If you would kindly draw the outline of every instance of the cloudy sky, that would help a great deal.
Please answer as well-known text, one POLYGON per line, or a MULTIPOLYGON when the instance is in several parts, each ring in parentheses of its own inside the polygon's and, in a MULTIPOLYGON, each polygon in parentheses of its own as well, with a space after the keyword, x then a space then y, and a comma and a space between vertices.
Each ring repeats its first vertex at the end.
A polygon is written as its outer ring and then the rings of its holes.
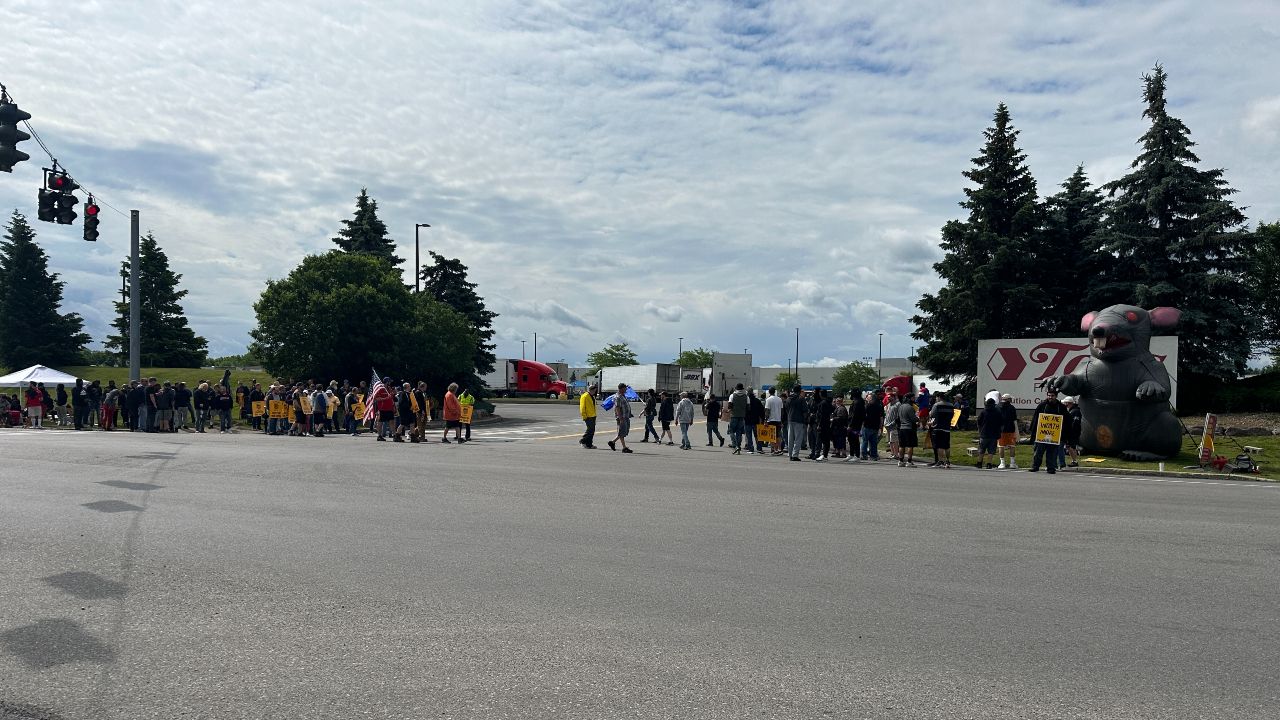
MULTIPOLYGON (((921 293, 935 289, 940 226, 960 213, 963 178, 998 102, 1008 103, 1042 194, 1051 194, 1080 162, 1098 184, 1119 176, 1133 158, 1143 131, 1140 75, 1158 61, 1170 72, 1170 108, 1190 126, 1205 166, 1223 167, 1251 221, 1280 221, 1280 5, 1266 0, 884 2, 721 2, 492 0, 392 2, 86 1, 54 14, 44 0, 6 0, 0 7, 5 38, 0 75, 62 164, 116 209, 136 208, 184 277, 187 314, 214 354, 243 352, 264 280, 285 276, 306 254, 326 251, 361 187, 367 187, 410 264, 415 223, 429 223, 422 246, 463 260, 494 311, 499 356, 520 356, 520 340, 538 334, 540 359, 577 361, 608 342, 627 340, 644 361, 669 361, 679 344, 755 353, 757 364, 787 364, 800 327, 802 363, 874 357, 882 331, 885 356, 905 356, 913 345, 909 318, 921 293)), ((83 314, 96 341, 105 337, 118 263, 128 250, 128 220, 105 208, 101 242, 87 246, 76 227, 34 222, 41 158, 33 140, 22 146, 34 159, 0 178, 0 209, 26 212, 68 289, 66 307, 83 314)))

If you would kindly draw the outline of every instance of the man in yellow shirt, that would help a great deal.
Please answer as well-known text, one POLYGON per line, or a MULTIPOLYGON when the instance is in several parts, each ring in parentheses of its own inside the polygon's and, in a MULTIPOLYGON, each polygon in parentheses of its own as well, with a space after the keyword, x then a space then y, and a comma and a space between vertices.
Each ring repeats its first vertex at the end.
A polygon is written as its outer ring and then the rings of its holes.
POLYGON ((580 414, 586 428, 583 436, 579 442, 586 449, 595 449, 593 442, 597 415, 596 396, 598 389, 597 384, 592 384, 580 399, 580 414))

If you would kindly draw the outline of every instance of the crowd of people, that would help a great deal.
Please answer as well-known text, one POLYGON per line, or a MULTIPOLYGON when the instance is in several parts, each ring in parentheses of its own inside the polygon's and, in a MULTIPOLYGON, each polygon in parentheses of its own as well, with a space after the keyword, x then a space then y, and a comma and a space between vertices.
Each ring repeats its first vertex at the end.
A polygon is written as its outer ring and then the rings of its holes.
MULTIPOLYGON (((708 447, 724 447, 727 439, 720 429, 723 422, 732 454, 786 456, 792 461, 879 462, 882 439, 889 458, 901 467, 916 467, 916 451, 923 446, 934 454, 927 467, 952 468, 951 434, 967 427, 969 408, 961 396, 932 395, 922 382, 918 393, 902 392, 891 386, 867 392, 854 391, 849 398, 821 389, 770 389, 765 396, 739 384, 724 397, 709 392, 701 404, 708 447)), ((1016 458, 1021 431, 1011 395, 991 392, 976 417, 979 435, 977 467, 983 469, 1018 469, 1016 458)), ((676 394, 649 390, 643 400, 644 437, 638 442, 674 445, 673 426, 680 429, 680 449, 691 450, 690 430, 698 410, 688 391, 676 394)), ((1081 417, 1072 397, 1059 402, 1052 388, 1033 414, 1030 427, 1035 428, 1040 414, 1057 414, 1065 418, 1059 443, 1035 442, 1031 470, 1038 471, 1043 461, 1049 474, 1068 464, 1077 465, 1081 417)), ((634 412, 624 383, 602 405, 612 416, 617 429, 607 443, 610 449, 630 453, 627 441, 634 412)), ((586 427, 579 444, 594 450, 599 396, 599 387, 593 384, 580 399, 580 415, 586 427)))
POLYGON ((221 433, 232 432, 237 407, 242 424, 253 430, 279 436, 318 437, 337 432, 352 435, 374 430, 378 441, 427 443, 427 425, 439 416, 444 420, 440 443, 464 443, 470 441, 474 396, 451 383, 438 407, 425 382, 396 384, 388 377, 375 383, 371 391, 368 381, 321 384, 315 381, 288 383, 280 381, 263 388, 259 382, 240 382, 233 388, 229 369, 218 382, 199 381, 193 389, 184 382, 161 381, 153 377, 124 384, 76 381, 69 387, 59 383, 51 392, 43 383, 31 382, 21 395, 0 395, 0 423, 10 427, 45 428, 46 424, 84 430, 96 429, 159 433, 184 431, 201 434, 215 428, 221 433))

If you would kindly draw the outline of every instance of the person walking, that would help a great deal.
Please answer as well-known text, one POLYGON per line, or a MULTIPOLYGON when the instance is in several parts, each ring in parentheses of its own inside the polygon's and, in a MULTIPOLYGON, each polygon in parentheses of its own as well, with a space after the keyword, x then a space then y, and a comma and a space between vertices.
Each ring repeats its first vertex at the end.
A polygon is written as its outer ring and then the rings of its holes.
POLYGON ((587 392, 583 393, 579 401, 580 415, 585 427, 584 434, 578 443, 586 449, 596 449, 593 443, 596 427, 596 422, 598 413, 596 399, 599 385, 593 383, 588 387, 587 392))
POLYGON ((654 389, 650 388, 647 392, 643 411, 643 415, 645 420, 645 434, 642 443, 648 443, 650 434, 652 434, 656 442, 661 442, 660 436, 655 428, 654 423, 657 413, 658 396, 654 389))
POLYGON ((616 443, 621 443, 623 453, 630 453, 634 452, 626 445, 625 438, 629 431, 630 421, 633 416, 629 401, 626 396, 627 387, 624 382, 618 385, 618 391, 614 397, 613 410, 617 427, 617 436, 607 443, 611 450, 617 451, 616 443))
POLYGON ((671 446, 675 445, 671 426, 675 416, 674 409, 674 403, 672 399, 665 390, 660 393, 660 400, 658 410, 658 419, 662 429, 657 443, 661 444, 663 436, 667 439, 666 445, 671 446))
POLYGON ((807 403, 798 384, 786 402, 785 409, 787 416, 787 448, 790 461, 801 461, 800 454, 804 441, 804 436, 807 431, 808 410, 807 403))
POLYGON ((757 396, 754 388, 749 388, 747 394, 748 403, 745 421, 746 444, 747 454, 754 454, 757 450, 763 455, 763 449, 757 441, 757 426, 764 422, 765 414, 764 405, 757 396))
POLYGON ((703 407, 704 416, 706 417, 707 427, 707 446, 713 446, 712 440, 713 436, 719 438, 719 445, 723 448, 725 440, 719 429, 719 421, 722 405, 715 395, 709 393, 703 407))
POLYGON ((1050 440, 1043 440, 1037 435, 1038 429, 1038 422, 1041 415, 1058 415, 1061 421, 1066 421, 1067 411, 1063 403, 1058 400, 1058 393, 1056 389, 1050 387, 1046 392, 1045 400, 1038 404, 1032 416, 1031 425, 1034 441, 1034 449, 1030 472, 1038 472, 1043 460, 1048 474, 1055 474, 1058 461, 1058 455, 1062 442, 1061 434, 1056 441, 1050 440))
POLYGON ((688 450, 692 449, 688 434, 689 429, 694 420, 695 409, 688 392, 682 392, 680 401, 675 408, 675 416, 682 433, 681 449, 688 450))
POLYGON ((741 454, 743 438, 745 434, 745 423, 747 410, 749 402, 743 383, 738 383, 729 398, 730 417, 728 431, 731 444, 733 448, 732 454, 737 455, 741 454))
MULTIPOLYGON (((445 426, 441 442, 447 444, 451 442, 448 437, 450 429, 454 430, 455 439, 458 444, 462 444, 461 427, 461 405, 458 400, 457 395, 459 387, 457 383, 449 383, 443 402, 443 411, 445 426)), ((378 439, 382 439, 381 433, 378 439)))
POLYGON ((1019 469, 1016 460, 1016 447, 1019 436, 1019 430, 1017 420, 1017 412, 1012 403, 1012 396, 1006 393, 1001 395, 1001 401, 999 407, 1001 415, 1001 435, 998 444, 1000 459, 1000 463, 997 469, 1019 469), (1008 455, 1008 465, 1004 458, 1008 455))

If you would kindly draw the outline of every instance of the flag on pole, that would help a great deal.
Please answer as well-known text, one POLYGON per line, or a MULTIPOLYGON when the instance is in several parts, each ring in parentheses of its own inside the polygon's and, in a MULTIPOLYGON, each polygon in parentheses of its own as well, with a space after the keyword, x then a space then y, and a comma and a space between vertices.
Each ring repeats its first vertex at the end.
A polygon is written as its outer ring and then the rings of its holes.
POLYGON ((377 418, 377 402, 380 397, 390 396, 390 391, 385 386, 381 380, 375 369, 372 369, 372 376, 369 393, 365 401, 366 409, 362 421, 369 421, 377 418))

